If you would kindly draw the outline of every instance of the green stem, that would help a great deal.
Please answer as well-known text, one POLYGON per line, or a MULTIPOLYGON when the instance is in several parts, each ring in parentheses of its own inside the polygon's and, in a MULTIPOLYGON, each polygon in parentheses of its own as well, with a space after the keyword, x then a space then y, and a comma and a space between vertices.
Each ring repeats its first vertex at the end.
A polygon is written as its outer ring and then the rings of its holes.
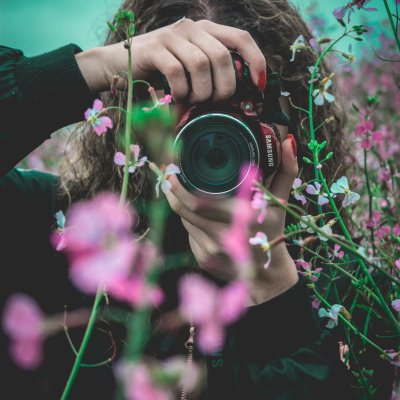
POLYGON ((386 10, 390 23, 394 37, 396 41, 399 52, 400 50, 400 41, 398 36, 396 32, 396 27, 393 20, 392 16, 387 0, 383 0, 386 10))
POLYGON ((98 290, 95 298, 90 317, 81 345, 77 354, 70 374, 62 395, 60 400, 66 400, 68 397, 79 370, 85 352, 94 327, 99 310, 100 303, 103 297, 103 292, 100 290, 98 290))
POLYGON ((128 39, 128 93, 127 108, 125 128, 125 165, 120 200, 121 203, 125 203, 127 196, 129 176, 129 171, 130 155, 131 153, 130 148, 132 113, 132 101, 133 91, 132 68, 131 40, 132 39, 128 39))

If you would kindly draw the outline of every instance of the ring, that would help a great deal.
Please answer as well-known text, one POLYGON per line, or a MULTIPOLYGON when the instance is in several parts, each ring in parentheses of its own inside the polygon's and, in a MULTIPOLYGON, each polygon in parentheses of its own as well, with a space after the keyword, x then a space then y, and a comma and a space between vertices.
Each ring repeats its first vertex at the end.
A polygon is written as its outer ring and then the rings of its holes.
POLYGON ((185 16, 183 17, 172 24, 172 28, 174 28, 184 21, 186 18, 185 16))

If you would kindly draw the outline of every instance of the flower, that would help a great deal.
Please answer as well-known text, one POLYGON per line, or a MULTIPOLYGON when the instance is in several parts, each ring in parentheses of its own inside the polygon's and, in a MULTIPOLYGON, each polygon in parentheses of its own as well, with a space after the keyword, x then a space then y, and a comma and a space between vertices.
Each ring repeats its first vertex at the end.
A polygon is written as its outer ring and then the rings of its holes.
POLYGON ((246 284, 242 281, 237 280, 232 282, 221 289, 218 288, 215 284, 199 275, 193 274, 186 274, 179 282, 179 294, 180 302, 179 309, 182 316, 187 320, 192 321, 198 331, 198 339, 199 349, 205 353, 210 353, 214 352, 222 347, 225 336, 225 327, 235 322, 245 312, 249 294, 246 284))
POLYGON ((398 312, 400 312, 400 298, 398 299, 396 299, 391 302, 391 305, 394 310, 398 312))
POLYGON ((360 195, 358 193, 352 192, 349 188, 348 180, 346 176, 343 176, 336 181, 336 182, 331 185, 330 191, 335 194, 337 194, 344 193, 345 195, 342 204, 343 207, 347 207, 355 203, 360 199, 360 195))
POLYGON ((318 280, 320 273, 322 270, 322 268, 317 268, 314 270, 312 270, 311 264, 303 259, 298 259, 294 261, 297 268, 302 268, 304 271, 299 270, 298 272, 304 276, 307 277, 314 282, 318 280))
POLYGON ((339 244, 335 243, 333 253, 328 252, 329 256, 331 259, 338 258, 340 258, 339 259, 344 257, 344 252, 345 251, 341 250, 341 246, 339 244))
POLYGON ((34 369, 39 365, 43 357, 42 348, 42 344, 44 340, 44 325, 45 317, 35 300, 29 296, 21 293, 15 293, 8 299, 3 312, 2 323, 5 333, 11 337, 11 345, 10 350, 12 358, 17 365, 25 369, 34 369))
POLYGON ((335 223, 335 219, 333 219, 328 222, 328 223, 321 227, 319 229, 323 231, 324 233, 317 232, 317 234, 321 241, 327 241, 330 235, 331 237, 332 233, 332 229, 331 226, 335 223), (326 235, 324 234, 325 232, 326 234, 326 235))
POLYGON ((338 316, 343 306, 338 304, 334 304, 329 311, 324 308, 320 308, 318 312, 318 315, 322 318, 329 318, 329 320, 327 324, 326 325, 327 328, 331 329, 338 325, 338 316))
POLYGON ((351 69, 351 65, 356 59, 356 58, 352 53, 352 44, 349 44, 348 48, 348 52, 342 52, 341 54, 346 60, 338 65, 338 68, 343 71, 345 72, 349 72, 353 69, 351 69))
POLYGON ((91 124, 94 129, 95 133, 99 136, 106 132, 108 128, 112 128, 113 126, 112 120, 106 116, 99 116, 103 111, 103 104, 101 100, 95 99, 92 108, 87 109, 84 114, 85 119, 91 124))
POLYGON ((154 163, 150 161, 149 166, 157 176, 157 180, 155 188, 156 192, 156 196, 159 197, 159 190, 160 186, 163 193, 168 192, 172 186, 168 179, 170 175, 182 173, 180 169, 176 164, 170 163, 167 167, 163 164, 160 168, 154 163))
POLYGON ((354 0, 349 2, 345 5, 341 7, 337 8, 333 11, 333 15, 339 20, 343 20, 347 12, 348 12, 348 23, 350 23, 351 14, 354 12, 354 6, 357 6, 358 11, 359 10, 364 10, 368 12, 375 11, 378 9, 374 8, 365 8, 365 5, 371 1, 372 0, 354 0))
POLYGON ((308 47, 307 46, 305 43, 304 37, 303 35, 299 35, 296 39, 294 43, 290 46, 290 50, 292 51, 292 57, 290 60, 292 63, 295 59, 296 52, 299 52, 304 49, 308 47))
POLYGON ((319 71, 319 68, 317 68, 314 66, 311 66, 307 67, 311 77, 314 72, 315 69, 315 72, 314 79, 308 81, 308 83, 312 83, 316 82, 320 79, 321 75, 319 71))
POLYGON ((131 231, 132 225, 138 220, 132 209, 120 204, 118 195, 112 193, 104 192, 99 194, 91 200, 78 202, 73 205, 69 213, 67 227, 64 234, 65 246, 64 250, 70 260, 70 276, 75 285, 84 292, 91 294, 96 292, 99 287, 105 287, 115 279, 119 280, 128 275, 135 254, 136 248, 131 231))
POLYGON ((302 184, 302 180, 299 178, 295 178, 295 179, 292 186, 292 192, 291 192, 296 199, 302 202, 302 205, 304 205, 308 202, 307 201, 304 195, 302 194, 301 193, 304 188, 305 188, 305 184, 302 184))
POLYGON ((249 239, 249 243, 252 245, 261 247, 263 251, 267 253, 267 260, 265 264, 264 263, 264 267, 266 270, 269 266, 271 262, 271 252, 270 245, 268 241, 268 239, 265 233, 261 232, 257 232, 255 236, 249 239))
MULTIPOLYGON (((136 169, 143 166, 147 160, 147 156, 142 157, 139 159, 140 148, 139 145, 130 144, 130 149, 133 156, 133 161, 129 161, 128 171, 129 173, 133 173, 137 170, 136 169)), ((116 152, 114 158, 114 162, 115 164, 124 166, 124 170, 125 169, 126 157, 124 153, 120 152, 116 152)))
MULTIPOLYGON (((232 220, 228 228, 222 232, 221 242, 226 252, 235 263, 238 266, 242 267, 247 264, 251 259, 251 255, 248 241, 249 233, 249 227, 254 218, 253 203, 250 201, 252 193, 254 181, 258 179, 258 172, 257 168, 248 164, 243 164, 240 170, 239 182, 243 182, 239 186, 238 191, 235 197, 235 206, 232 215, 232 220)), ((242 268, 236 272, 243 273, 245 269, 242 268)), ((262 199, 257 205, 263 207, 262 199)), ((258 219, 260 221, 263 216, 261 213, 258 219)))
POLYGON ((256 187, 252 188, 255 192, 252 199, 251 204, 252 208, 256 210, 260 210, 260 214, 257 218, 257 222, 260 224, 264 221, 267 211, 267 202, 268 198, 266 194, 260 191, 260 189, 256 187))
POLYGON ((152 107, 142 107, 142 110, 148 112, 152 111, 153 109, 157 108, 162 105, 168 104, 172 102, 172 96, 168 94, 163 97, 164 98, 158 99, 158 98, 153 87, 149 86, 148 91, 150 94, 154 104, 152 107))
POLYGON ((315 97, 314 102, 316 105, 321 106, 324 104, 325 100, 331 103, 335 101, 335 96, 327 92, 327 88, 328 90, 332 84, 332 80, 331 79, 333 75, 334 74, 331 74, 320 81, 318 89, 315 89, 313 93, 313 97, 315 97))
POLYGON ((318 204, 321 205, 321 206, 326 204, 329 203, 329 200, 326 193, 321 194, 321 184, 318 182, 313 183, 315 184, 307 185, 306 192, 313 195, 318 195, 318 204))
POLYGON ((395 263, 396 268, 400 271, 400 258, 396 260, 395 263))

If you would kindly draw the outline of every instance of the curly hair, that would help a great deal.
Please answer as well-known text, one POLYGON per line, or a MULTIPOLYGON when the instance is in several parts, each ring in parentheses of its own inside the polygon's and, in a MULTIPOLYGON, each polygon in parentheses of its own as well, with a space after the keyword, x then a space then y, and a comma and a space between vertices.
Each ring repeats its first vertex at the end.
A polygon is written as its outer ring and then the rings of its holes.
MULTIPOLYGON (((170 24, 184 16, 193 20, 208 19, 216 23, 232 26, 250 32, 268 61, 280 75, 283 89, 290 92, 291 103, 308 110, 310 73, 307 67, 315 65, 317 58, 312 51, 303 51, 297 54, 295 62, 290 62, 290 46, 301 33, 308 42, 312 37, 309 28, 297 9, 285 0, 126 0, 120 8, 132 10, 135 16, 136 34, 140 35, 170 24)), ((67 193, 71 200, 89 198, 101 190, 119 191, 122 183, 121 171, 114 164, 113 159, 116 149, 116 132, 120 129, 123 122, 117 112, 112 112, 111 116, 114 122, 114 130, 100 138, 90 134, 81 124, 70 137, 61 170, 62 194, 67 193)), ((325 120, 329 121, 316 131, 317 141, 327 140, 326 151, 334 151, 333 157, 324 163, 323 172, 328 182, 348 173, 356 165, 345 130, 347 119, 340 95, 338 86, 335 81, 331 89, 337 100, 333 103, 327 103, 315 109, 314 120, 320 123, 325 120)), ((291 107, 290 116, 297 129, 294 134, 298 147, 299 176, 306 182, 315 178, 313 166, 303 161, 303 155, 312 158, 308 148, 307 121, 297 107, 291 107)), ((129 192, 130 199, 146 198, 149 191, 149 183, 145 172, 138 171, 130 177, 129 192)), ((117 106, 126 99, 126 94, 114 97, 107 92, 101 95, 106 106, 117 106)), ((109 45, 126 39, 122 34, 110 31, 104 44, 109 45)), ((318 69, 322 77, 327 76, 333 71, 328 61, 324 60, 318 69)), ((306 210, 307 214, 317 214, 316 206, 309 201, 306 210)), ((291 217, 287 215, 287 222, 292 222, 291 217)), ((343 215, 343 219, 348 222, 347 215, 343 215)), ((297 202, 292 197, 289 201, 297 202)))

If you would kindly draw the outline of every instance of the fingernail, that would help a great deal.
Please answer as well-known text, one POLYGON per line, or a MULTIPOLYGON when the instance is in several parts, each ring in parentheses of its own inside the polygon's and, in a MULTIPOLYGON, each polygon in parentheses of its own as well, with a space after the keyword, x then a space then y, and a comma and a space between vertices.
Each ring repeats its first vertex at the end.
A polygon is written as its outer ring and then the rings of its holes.
POLYGON ((293 135, 294 134, 289 133, 287 136, 287 137, 291 142, 293 154, 296 159, 297 156, 297 146, 296 141, 293 135))
POLYGON ((267 75, 266 70, 264 70, 260 73, 258 83, 258 87, 259 91, 264 91, 266 87, 267 81, 267 75))

